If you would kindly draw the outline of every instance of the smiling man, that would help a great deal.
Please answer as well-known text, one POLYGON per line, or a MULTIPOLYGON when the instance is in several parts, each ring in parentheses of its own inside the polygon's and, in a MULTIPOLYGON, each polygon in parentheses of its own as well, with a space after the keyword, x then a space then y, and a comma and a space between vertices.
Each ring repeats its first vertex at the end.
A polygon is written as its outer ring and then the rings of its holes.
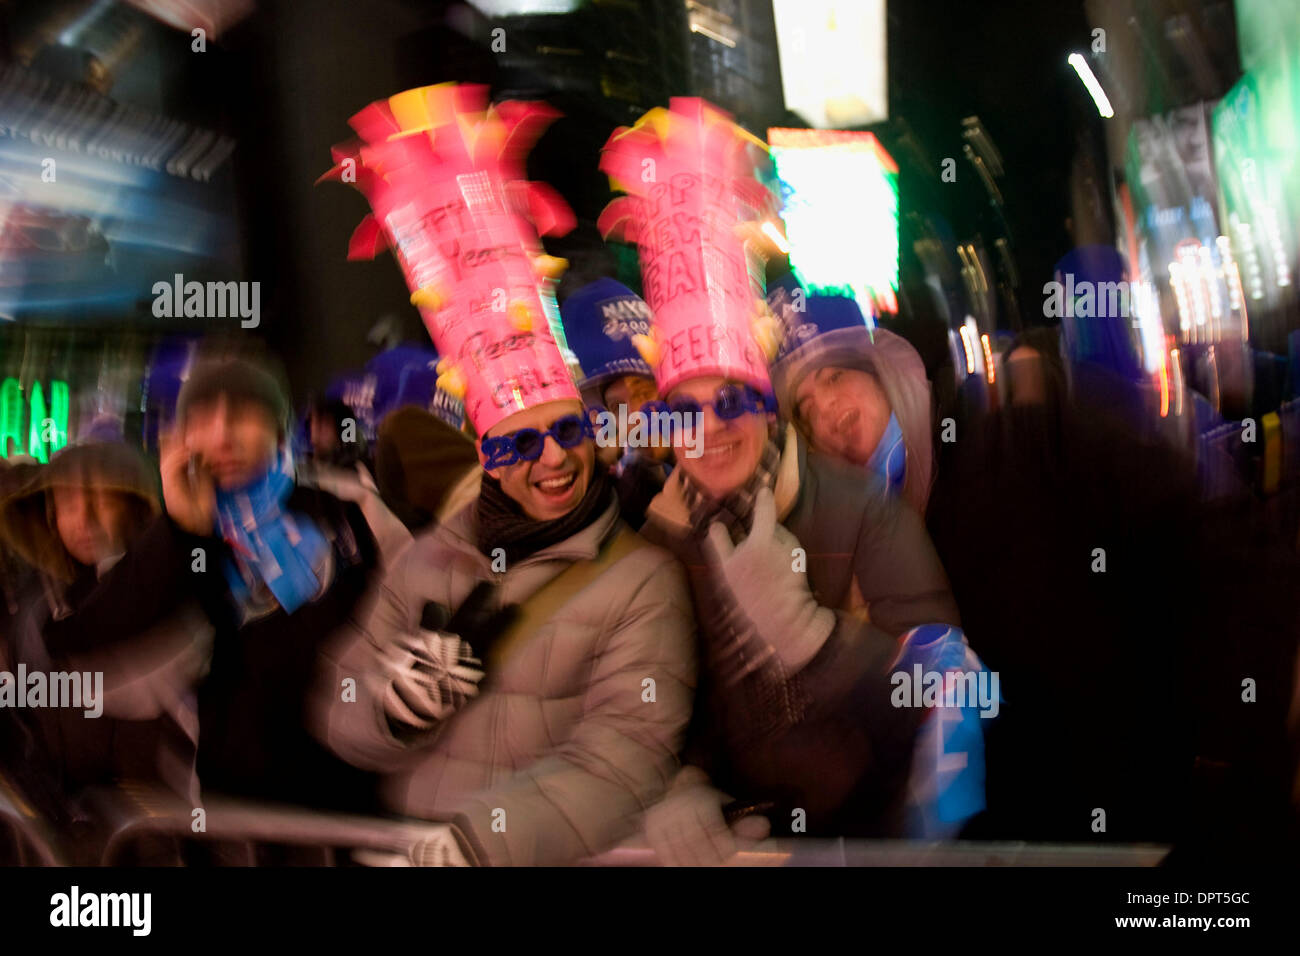
MULTIPOLYGON (((341 641, 322 679, 320 734, 337 753, 359 766, 387 773, 383 801, 397 813, 456 822, 469 855, 491 864, 560 864, 599 852, 638 828, 643 810, 663 792, 672 776, 689 716, 694 682, 694 625, 683 571, 669 553, 646 543, 622 521, 612 483, 597 459, 591 423, 571 382, 542 392, 510 387, 524 407, 505 413, 489 403, 472 403, 484 471, 478 500, 416 539, 386 577, 380 602, 350 638, 341 641), (338 691, 350 677, 357 683, 354 702, 338 691)), ((519 367, 487 362, 485 392, 510 381, 519 367)), ((542 333, 528 345, 535 351, 555 350, 555 342, 542 333)))

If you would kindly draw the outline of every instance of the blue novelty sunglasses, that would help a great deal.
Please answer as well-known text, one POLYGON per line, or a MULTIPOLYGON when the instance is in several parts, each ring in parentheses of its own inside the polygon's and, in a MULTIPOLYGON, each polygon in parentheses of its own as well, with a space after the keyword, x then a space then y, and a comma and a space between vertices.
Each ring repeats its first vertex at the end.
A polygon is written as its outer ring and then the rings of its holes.
POLYGON ((484 467, 490 470, 514 464, 520 461, 536 461, 542 453, 548 436, 554 439, 561 448, 574 448, 588 438, 594 438, 594 429, 589 416, 573 414, 558 418, 546 431, 530 428, 524 428, 505 435, 482 439, 481 448, 487 459, 484 467))
MULTIPOLYGON (((752 386, 735 383, 729 383, 718 387, 711 405, 718 418, 729 421, 748 413, 753 414, 769 412, 775 413, 777 409, 774 397, 763 393, 752 386)), ((669 402, 659 401, 647 402, 641 410, 648 415, 675 412, 684 415, 694 415, 702 413, 704 407, 697 401, 688 397, 679 397, 669 402)))

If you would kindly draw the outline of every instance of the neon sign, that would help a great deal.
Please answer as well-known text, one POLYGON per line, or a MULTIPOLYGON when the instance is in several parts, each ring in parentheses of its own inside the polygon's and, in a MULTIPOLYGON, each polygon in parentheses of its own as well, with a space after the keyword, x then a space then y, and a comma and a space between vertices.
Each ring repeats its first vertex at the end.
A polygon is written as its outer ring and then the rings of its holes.
POLYGON ((844 294, 856 299, 865 314, 898 313, 899 221, 898 166, 870 132, 773 128, 767 134, 785 202, 781 216, 785 223, 792 269, 803 285, 814 292, 844 294))
POLYGON ((48 462, 50 456, 67 444, 67 430, 69 407, 69 388, 65 381, 53 380, 49 382, 49 404, 40 383, 33 383, 30 396, 24 399, 22 387, 16 378, 6 378, 0 386, 0 456, 9 457, 11 448, 18 453, 25 453, 41 463, 48 462))

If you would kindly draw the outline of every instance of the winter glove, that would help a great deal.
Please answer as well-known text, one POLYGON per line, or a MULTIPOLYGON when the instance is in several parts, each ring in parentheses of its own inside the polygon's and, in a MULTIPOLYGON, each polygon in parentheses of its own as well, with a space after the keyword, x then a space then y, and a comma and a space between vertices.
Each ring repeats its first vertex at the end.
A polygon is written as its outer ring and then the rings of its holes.
POLYGON ((722 865, 743 846, 737 841, 757 841, 766 838, 770 831, 770 822, 763 816, 746 816, 728 827, 723 810, 733 799, 711 786, 707 775, 700 769, 688 766, 682 769, 669 792, 646 812, 645 829, 647 840, 662 866, 722 865))
POLYGON ((385 663, 389 678, 383 701, 390 731, 399 739, 408 739, 431 729, 476 697, 484 672, 481 653, 476 647, 487 649, 513 618, 517 609, 513 604, 497 610, 489 610, 494 586, 483 581, 467 597, 455 615, 449 618, 445 607, 433 602, 425 604, 418 632, 399 637, 385 663))
POLYGON ((369 848, 357 848, 352 851, 352 861, 359 865, 373 867, 447 866, 464 867, 476 865, 473 857, 466 854, 462 841, 458 838, 454 827, 449 824, 427 828, 425 838, 409 848, 406 854, 369 848))
POLYGON ((836 620, 834 612, 818 605, 811 592, 806 573, 794 570, 795 549, 800 547, 798 540, 776 521, 776 509, 772 490, 763 488, 755 500, 752 530, 740 545, 733 545, 726 528, 717 522, 710 525, 705 550, 708 560, 729 590, 739 610, 749 619, 758 635, 777 655, 787 673, 795 673, 816 655, 834 628, 836 620))
POLYGON ((481 581, 466 597, 454 615, 449 618, 446 607, 431 602, 425 606, 421 627, 427 630, 456 634, 469 644, 478 660, 486 660, 492 647, 517 616, 518 605, 510 605, 494 608, 494 598, 497 586, 487 581, 481 581))
POLYGON ((481 662, 474 657, 470 646, 456 635, 420 629, 415 635, 406 635, 395 644, 385 662, 389 679, 383 702, 390 729, 395 737, 403 739, 433 728, 437 723, 453 714, 476 696, 483 673, 481 662))

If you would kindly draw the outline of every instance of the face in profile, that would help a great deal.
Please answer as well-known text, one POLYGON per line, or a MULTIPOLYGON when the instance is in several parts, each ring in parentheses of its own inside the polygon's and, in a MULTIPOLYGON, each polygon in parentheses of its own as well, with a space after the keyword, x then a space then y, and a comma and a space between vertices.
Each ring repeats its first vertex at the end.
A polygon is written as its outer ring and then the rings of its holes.
POLYGON ((718 389, 729 381, 721 377, 711 376, 688 380, 675 387, 668 397, 670 406, 679 399, 687 398, 699 403, 702 409, 702 420, 698 440, 698 456, 689 455, 680 431, 674 433, 674 449, 679 467, 711 498, 720 499, 742 487, 755 472, 768 439, 769 414, 745 412, 730 420, 719 418, 713 405, 718 389))
POLYGON ((104 559, 120 553, 125 549, 125 520, 127 512, 126 498, 122 493, 92 486, 57 485, 51 489, 55 524, 61 542, 71 557, 81 565, 94 566, 104 559))
POLYGON ((796 419, 806 428, 814 448, 827 455, 858 465, 864 465, 869 461, 888 425, 891 409, 883 390, 874 375, 864 370, 827 366, 804 378, 796 390, 794 397, 796 419))
POLYGON ((200 465, 210 471, 217 486, 223 490, 232 490, 245 486, 264 475, 273 463, 279 441, 279 429, 270 412, 257 402, 237 399, 223 394, 211 400, 194 406, 188 412, 183 427, 183 438, 186 449, 198 458, 200 465))
MULTIPOLYGON (((506 494, 531 518, 538 520, 554 520, 572 511, 584 497, 591 481, 595 460, 595 444, 588 436, 572 448, 563 448, 553 435, 545 435, 540 454, 534 461, 523 460, 489 471, 497 478, 506 494)), ((486 433, 486 438, 510 435, 524 428, 545 432, 564 416, 586 414, 579 401, 566 400, 547 403, 509 415, 486 433)), ((486 467, 487 459, 480 442, 480 459, 486 467)))

